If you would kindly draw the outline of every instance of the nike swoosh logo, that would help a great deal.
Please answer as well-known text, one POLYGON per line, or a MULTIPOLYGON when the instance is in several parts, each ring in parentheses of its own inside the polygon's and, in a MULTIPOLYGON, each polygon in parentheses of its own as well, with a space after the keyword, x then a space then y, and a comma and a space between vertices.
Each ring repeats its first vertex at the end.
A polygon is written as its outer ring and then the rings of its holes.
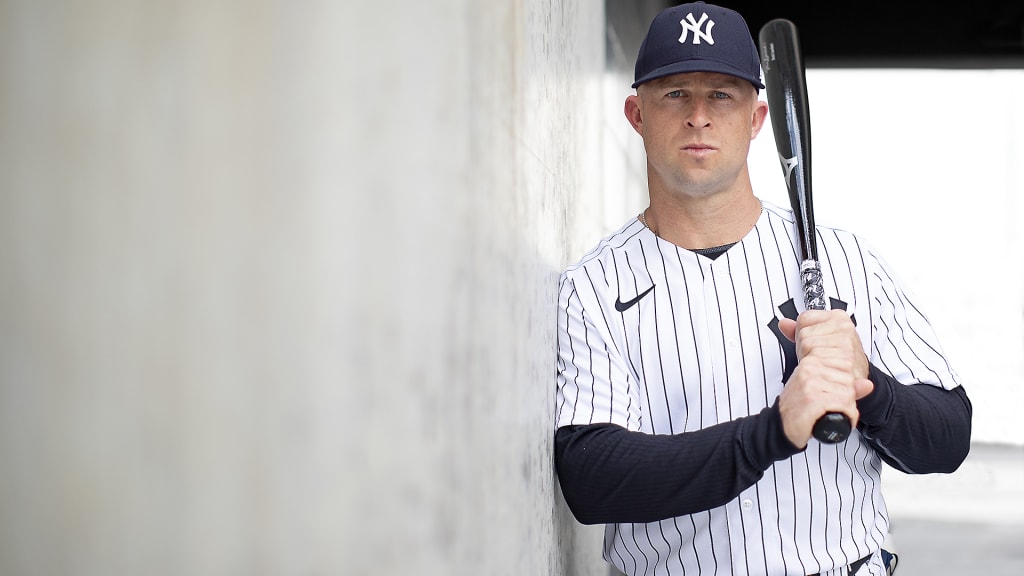
POLYGON ((645 296, 652 291, 655 287, 653 284, 651 287, 634 298, 626 302, 622 302, 620 298, 617 298, 615 305, 615 309, 620 312, 624 312, 633 306, 641 300, 645 296))

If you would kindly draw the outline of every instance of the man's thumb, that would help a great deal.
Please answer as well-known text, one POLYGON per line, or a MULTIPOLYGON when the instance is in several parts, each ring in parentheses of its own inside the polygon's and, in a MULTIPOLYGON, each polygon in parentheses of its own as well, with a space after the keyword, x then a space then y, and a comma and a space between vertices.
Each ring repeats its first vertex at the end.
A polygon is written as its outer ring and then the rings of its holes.
POLYGON ((797 321, 786 318, 781 318, 779 322, 778 326, 783 335, 791 341, 795 343, 796 337, 797 321))

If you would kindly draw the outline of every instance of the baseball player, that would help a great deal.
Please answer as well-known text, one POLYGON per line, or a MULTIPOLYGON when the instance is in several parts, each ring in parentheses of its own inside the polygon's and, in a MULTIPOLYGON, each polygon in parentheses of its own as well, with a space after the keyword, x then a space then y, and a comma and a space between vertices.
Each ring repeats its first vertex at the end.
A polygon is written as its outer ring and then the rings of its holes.
POLYGON ((565 500, 580 523, 606 525, 603 556, 627 575, 887 575, 883 542, 888 532, 888 515, 880 489, 883 462, 906 473, 952 472, 964 461, 970 446, 971 404, 928 322, 877 251, 855 233, 818 225, 819 253, 830 310, 802 310, 797 234, 792 211, 757 200, 748 177, 747 154, 766 117, 757 49, 741 14, 699 1, 666 9, 653 20, 636 61, 634 93, 625 100, 625 115, 646 146, 650 205, 561 274, 558 300, 555 465, 565 500), (812 438, 813 423, 827 411, 845 413, 856 427, 847 440, 825 445, 812 438))

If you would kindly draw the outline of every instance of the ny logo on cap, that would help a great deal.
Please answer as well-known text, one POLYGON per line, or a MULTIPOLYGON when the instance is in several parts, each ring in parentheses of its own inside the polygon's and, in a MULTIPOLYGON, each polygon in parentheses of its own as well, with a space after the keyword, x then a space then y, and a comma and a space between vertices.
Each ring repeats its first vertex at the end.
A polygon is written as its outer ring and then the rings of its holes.
POLYGON ((703 39, 710 45, 714 45, 714 40, 711 34, 711 30, 715 24, 714 20, 709 20, 708 15, 703 12, 700 20, 696 21, 692 13, 689 13, 686 18, 680 21, 682 28, 682 33, 679 39, 679 43, 685 43, 689 32, 693 32, 693 44, 700 44, 700 40, 703 39), (701 29, 707 22, 706 28, 702 31, 701 29))

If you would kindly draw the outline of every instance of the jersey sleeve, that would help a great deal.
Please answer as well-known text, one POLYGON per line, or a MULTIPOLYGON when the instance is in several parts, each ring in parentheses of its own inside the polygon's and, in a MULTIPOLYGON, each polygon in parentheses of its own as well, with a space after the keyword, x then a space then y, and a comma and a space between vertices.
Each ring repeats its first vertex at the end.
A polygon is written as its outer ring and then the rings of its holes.
POLYGON ((558 303, 556 381, 556 427, 597 423, 612 423, 627 429, 637 429, 640 416, 635 392, 631 385, 633 380, 625 359, 615 347, 603 309, 597 297, 597 288, 603 279, 593 278, 585 268, 578 268, 575 274, 563 273, 560 283, 558 303))
POLYGON ((858 426, 865 438, 888 464, 907 473, 951 472, 959 467, 969 452, 971 431, 972 407, 958 376, 951 366, 928 319, 913 301, 912 296, 901 287, 895 275, 880 256, 868 249, 866 270, 874 284, 870 365, 870 377, 875 387, 874 392, 857 402, 862 417, 858 426))
POLYGON ((903 288, 889 266, 870 246, 865 250, 866 268, 869 283, 873 284, 871 305, 874 309, 871 315, 872 331, 870 362, 898 381, 905 384, 927 384, 950 390, 960 386, 960 380, 948 361, 929 320, 912 299, 912 295, 903 288))

